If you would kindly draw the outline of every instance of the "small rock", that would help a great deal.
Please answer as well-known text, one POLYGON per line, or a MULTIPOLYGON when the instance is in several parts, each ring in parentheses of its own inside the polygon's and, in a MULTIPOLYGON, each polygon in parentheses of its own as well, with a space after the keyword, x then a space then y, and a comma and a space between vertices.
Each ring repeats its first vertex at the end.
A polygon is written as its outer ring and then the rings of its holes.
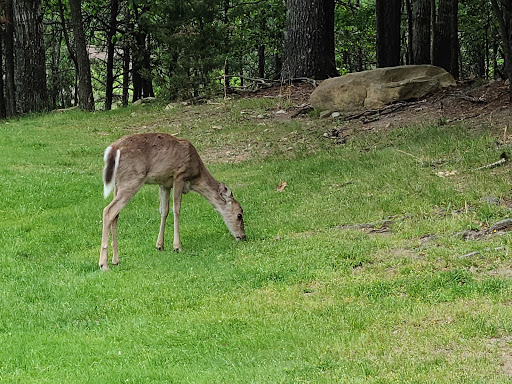
POLYGON ((339 112, 334 112, 331 114, 331 118, 337 118, 342 114, 339 112))
POLYGON ((500 203, 500 202, 499 198, 490 196, 483 196, 480 200, 485 203, 487 203, 490 205, 499 205, 500 203))
POLYGON ((322 119, 330 116, 332 112, 333 111, 327 110, 320 112, 320 116, 319 114, 320 119, 322 119))
POLYGON ((500 231, 511 231, 512 229, 512 219, 505 219, 500 221, 499 221, 492 225, 491 230, 494 233, 500 231))

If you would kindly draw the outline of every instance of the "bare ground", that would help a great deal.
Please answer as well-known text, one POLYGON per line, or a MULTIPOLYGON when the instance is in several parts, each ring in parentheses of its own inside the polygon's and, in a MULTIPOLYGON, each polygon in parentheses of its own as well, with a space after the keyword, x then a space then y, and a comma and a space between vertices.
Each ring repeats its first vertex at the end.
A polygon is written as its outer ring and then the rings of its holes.
MULTIPOLYGON (((451 87, 421 99, 393 105, 378 111, 370 111, 364 114, 356 114, 349 116, 340 116, 341 120, 350 122, 352 128, 361 131, 370 131, 428 123, 438 123, 447 124, 455 122, 463 122, 472 126, 487 125, 503 130, 512 123, 512 104, 509 100, 507 84, 500 80, 490 82, 478 80, 460 81, 456 87, 451 87)), ((279 115, 280 119, 294 118, 307 111, 309 96, 314 89, 314 85, 310 83, 295 83, 261 90, 250 94, 250 96, 263 97, 278 97, 289 100, 291 107, 279 115)))

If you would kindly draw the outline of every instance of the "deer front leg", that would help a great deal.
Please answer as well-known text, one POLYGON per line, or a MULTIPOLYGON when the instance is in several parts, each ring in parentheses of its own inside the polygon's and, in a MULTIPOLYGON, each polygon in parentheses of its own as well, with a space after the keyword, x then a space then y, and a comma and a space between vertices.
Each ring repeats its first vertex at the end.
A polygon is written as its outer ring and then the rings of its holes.
POLYGON ((160 184, 159 189, 160 207, 161 219, 160 228, 158 238, 156 244, 156 248, 160 251, 164 251, 164 239, 165 225, 167 217, 169 212, 170 192, 170 188, 165 187, 160 184))
POLYGON ((175 179, 173 185, 173 198, 174 228, 174 232, 173 249, 178 252, 182 251, 182 249, 179 232, 179 221, 181 206, 182 198, 182 194, 184 183, 181 181, 175 179))

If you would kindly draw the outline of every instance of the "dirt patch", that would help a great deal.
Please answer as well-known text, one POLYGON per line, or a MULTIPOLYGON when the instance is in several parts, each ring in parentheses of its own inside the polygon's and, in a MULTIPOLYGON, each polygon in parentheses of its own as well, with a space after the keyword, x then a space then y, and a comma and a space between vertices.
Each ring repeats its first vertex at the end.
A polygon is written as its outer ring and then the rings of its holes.
MULTIPOLYGON (((508 125, 508 131, 512 130, 512 105, 509 99, 509 88, 505 81, 498 80, 490 82, 479 80, 460 81, 456 87, 450 87, 419 100, 413 100, 403 103, 399 103, 377 111, 371 111, 364 114, 347 115, 336 117, 346 125, 350 125, 350 129, 369 131, 387 129, 395 127, 434 123, 447 124, 455 122, 464 122, 470 125, 483 125, 494 126, 502 130, 508 125)), ((285 109, 285 113, 279 115, 279 119, 294 118, 307 111, 306 107, 309 102, 309 96, 316 86, 311 83, 294 83, 269 88, 243 95, 249 97, 278 97, 288 100, 290 107, 285 109)), ((346 128, 340 126, 341 134, 332 134, 343 142, 347 140, 346 128)))
POLYGON ((290 102, 295 108, 300 105, 309 103, 309 99, 310 95, 314 90, 318 84, 311 82, 296 82, 294 83, 284 83, 280 85, 248 92, 238 93, 238 95, 249 97, 264 97, 281 98, 290 102))
POLYGON ((512 336, 504 336, 500 337, 494 338, 490 340, 490 345, 495 348, 497 348, 500 357, 501 365, 503 372, 507 374, 508 376, 512 376, 512 336))

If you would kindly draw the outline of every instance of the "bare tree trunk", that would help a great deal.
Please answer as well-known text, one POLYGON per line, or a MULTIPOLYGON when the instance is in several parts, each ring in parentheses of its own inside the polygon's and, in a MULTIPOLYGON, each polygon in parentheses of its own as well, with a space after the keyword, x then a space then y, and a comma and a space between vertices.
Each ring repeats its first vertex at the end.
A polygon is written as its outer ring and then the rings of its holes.
POLYGON ((141 98, 152 97, 154 96, 151 74, 151 69, 150 54, 148 46, 148 40, 149 38, 147 33, 143 31, 135 32, 136 46, 136 52, 133 52, 132 59, 132 68, 133 96, 132 100, 135 101, 141 98))
POLYGON ((265 45, 261 44, 258 48, 258 74, 260 78, 265 78, 265 45))
POLYGON ((90 63, 83 28, 81 5, 81 0, 69 0, 70 9, 72 18, 73 28, 74 43, 77 60, 78 83, 79 105, 81 109, 92 111, 95 109, 91 80, 90 63))
POLYGON ((430 20, 431 14, 430 4, 431 0, 413 0, 411 13, 412 15, 412 34, 409 39, 412 41, 411 64, 430 64, 431 62, 430 56, 431 22, 430 20))
POLYGON ((129 5, 127 4, 124 9, 124 28, 125 30, 123 34, 123 81, 122 100, 122 104, 124 107, 128 106, 129 98, 130 74, 131 52, 131 40, 133 29, 133 25, 131 17, 131 13, 129 5))
POLYGON ((503 42, 503 49, 505 61, 505 73, 510 82, 509 87, 509 97, 512 102, 512 0, 501 0, 499 5, 498 0, 491 0, 493 10, 499 25, 500 32, 503 42))
POLYGON ((112 106, 113 92, 113 87, 114 77, 113 73, 114 63, 114 55, 115 45, 113 41, 113 38, 115 35, 117 27, 118 3, 118 0, 111 0, 110 20, 109 27, 107 35, 107 54, 106 77, 106 81, 105 110, 110 110, 112 106))
POLYGON ((130 45, 126 40, 123 44, 124 47, 123 52, 123 83, 122 100, 122 104, 125 108, 128 104, 129 96, 130 69, 130 45))
POLYGON ((458 79, 460 75, 459 64, 459 51, 460 51, 458 35, 458 0, 452 0, 451 5, 451 55, 450 68, 449 72, 452 74, 455 79, 458 79))
POLYGON ((22 114, 30 112, 37 112, 49 109, 49 102, 46 78, 46 74, 45 51, 43 38, 42 23, 41 0, 13 0, 15 40, 14 40, 15 56, 15 84, 17 111, 22 114))
POLYGON ((412 64, 413 62, 413 37, 412 39, 413 33, 413 17, 412 6, 411 1, 414 1, 412 0, 405 0, 405 7, 407 15, 408 36, 407 43, 407 48, 406 63, 408 64, 412 64))
POLYGON ((376 0, 377 31, 376 54, 378 67, 388 67, 400 65, 400 34, 401 0, 376 0))
POLYGON ((301 77, 307 77, 317 79, 322 79, 339 75, 335 66, 334 23, 334 0, 287 0, 287 26, 285 38, 285 57, 282 74, 282 79, 291 79, 301 77))
POLYGON ((14 20, 13 13, 13 7, 12 0, 3 0, 6 20, 5 32, 3 36, 5 57, 5 81, 4 86, 5 88, 4 93, 6 101, 6 117, 16 116, 16 109, 15 83, 14 45, 14 29, 13 24, 14 20))
POLYGON ((6 110, 4 94, 4 82, 3 78, 4 78, 2 61, 3 53, 2 41, 2 37, 1 35, 3 35, 2 28, 0 27, 0 119, 2 119, 6 118, 6 110))
POLYGON ((433 64, 441 67, 448 71, 457 79, 459 73, 458 68, 458 33, 457 28, 458 4, 458 0, 440 0, 439 5, 435 31, 434 29, 433 50, 433 55, 432 60, 433 64))

